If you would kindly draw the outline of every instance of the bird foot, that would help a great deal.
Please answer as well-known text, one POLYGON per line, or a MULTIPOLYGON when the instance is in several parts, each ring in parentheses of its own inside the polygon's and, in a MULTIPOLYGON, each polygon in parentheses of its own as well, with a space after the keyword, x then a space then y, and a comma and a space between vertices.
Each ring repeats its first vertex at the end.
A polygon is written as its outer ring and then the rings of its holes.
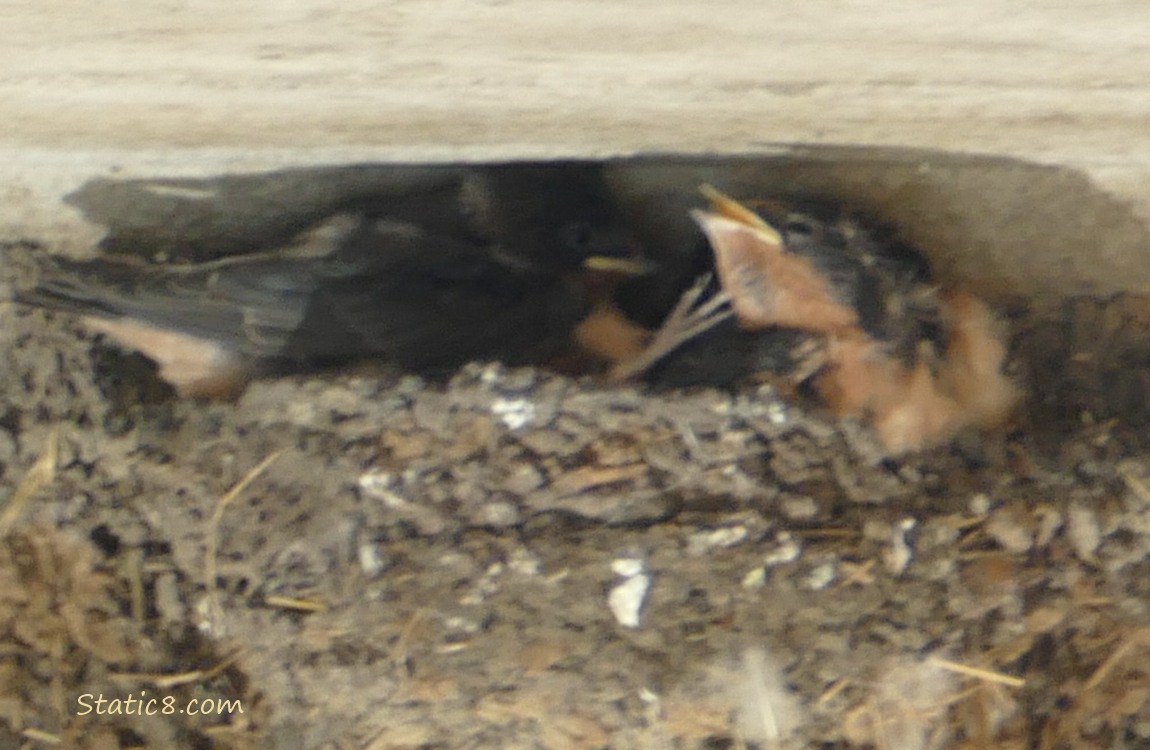
POLYGON ((796 362, 788 378, 797 386, 808 381, 826 368, 829 363, 826 341, 821 337, 816 338, 812 337, 804 340, 793 348, 791 354, 796 362))
POLYGON ((643 374, 659 361, 683 344, 712 328, 734 315, 731 305, 731 298, 724 292, 720 291, 702 303, 698 302, 711 282, 711 275, 707 274, 700 277, 681 297, 671 312, 643 350, 636 355, 619 362, 610 370, 609 379, 616 381, 628 380, 643 374))

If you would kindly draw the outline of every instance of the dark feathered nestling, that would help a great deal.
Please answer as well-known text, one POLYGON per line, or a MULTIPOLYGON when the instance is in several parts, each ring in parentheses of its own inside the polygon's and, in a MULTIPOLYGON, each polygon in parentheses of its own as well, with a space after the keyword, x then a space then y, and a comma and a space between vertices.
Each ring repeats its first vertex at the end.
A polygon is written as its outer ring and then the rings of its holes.
POLYGON ((603 317, 603 309, 588 276, 641 271, 639 247, 617 220, 592 167, 580 165, 562 169, 509 165, 470 170, 446 198, 440 193, 423 209, 436 220, 418 224, 408 212, 397 218, 356 215, 335 215, 286 247, 189 266, 167 266, 107 258, 83 262, 54 261, 38 287, 19 294, 16 301, 78 313, 89 327, 155 359, 162 377, 186 394, 211 395, 230 391, 250 375, 277 365, 313 366, 364 358, 381 358, 415 371, 442 371, 479 358, 518 363, 541 362, 583 337, 577 326, 590 317, 603 317))

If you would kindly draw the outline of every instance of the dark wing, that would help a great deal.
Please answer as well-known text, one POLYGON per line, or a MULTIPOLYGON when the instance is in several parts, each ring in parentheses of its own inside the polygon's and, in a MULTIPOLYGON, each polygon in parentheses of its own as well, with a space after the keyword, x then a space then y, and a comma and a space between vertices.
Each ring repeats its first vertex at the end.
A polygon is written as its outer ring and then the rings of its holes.
POLYGON ((210 340, 245 356, 307 364, 376 356, 416 369, 454 366, 480 356, 527 362, 557 342, 550 340, 572 327, 584 310, 582 297, 558 275, 526 270, 501 262, 486 247, 430 234, 413 224, 339 216, 321 226, 298 244, 276 253, 234 257, 201 265, 173 268, 103 260, 84 262, 57 261, 38 287, 17 295, 17 301, 96 317, 129 319, 210 340))
POLYGON ((524 363, 537 361, 568 344, 572 328, 588 310, 580 290, 561 273, 549 269, 523 268, 493 253, 489 249, 436 238, 411 225, 383 220, 367 224, 337 255, 328 259, 301 318, 280 355, 293 360, 328 360, 346 358, 351 351, 355 356, 379 356, 416 371, 451 368, 478 358, 524 363))
POLYGON ((273 356, 281 350, 301 318, 320 280, 325 261, 362 223, 358 216, 338 215, 297 239, 293 244, 274 253, 235 256, 207 263, 183 266, 160 266, 127 259, 104 258, 87 261, 49 259, 38 286, 15 294, 16 302, 98 318, 123 318, 217 342, 228 349, 257 357, 273 356))

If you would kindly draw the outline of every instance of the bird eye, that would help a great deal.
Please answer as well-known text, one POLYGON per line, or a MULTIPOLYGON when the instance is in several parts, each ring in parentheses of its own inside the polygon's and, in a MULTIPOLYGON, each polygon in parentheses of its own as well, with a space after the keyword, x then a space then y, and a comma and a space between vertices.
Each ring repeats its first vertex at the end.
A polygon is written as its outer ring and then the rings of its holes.
POLYGON ((573 222, 565 225, 560 231, 560 238, 564 245, 572 249, 579 250, 586 250, 591 244, 593 240, 593 232, 591 226, 583 222, 573 222))
POLYGON ((787 218, 784 229, 787 234, 792 234, 806 236, 811 236, 815 234, 816 228, 812 222, 804 217, 793 215, 787 218))

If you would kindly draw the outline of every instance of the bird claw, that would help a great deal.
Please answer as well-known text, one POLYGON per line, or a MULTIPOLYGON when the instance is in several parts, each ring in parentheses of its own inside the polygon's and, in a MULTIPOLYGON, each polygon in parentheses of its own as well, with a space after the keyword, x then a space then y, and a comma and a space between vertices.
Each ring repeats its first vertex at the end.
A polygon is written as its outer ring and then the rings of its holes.
POLYGON ((705 274, 698 279, 681 297, 646 347, 635 356, 616 364, 609 374, 610 379, 618 381, 631 379, 642 374, 681 345, 709 330, 734 315, 729 295, 721 290, 702 303, 698 303, 713 279, 711 274, 705 274))
POLYGON ((790 374, 790 380, 796 384, 806 383, 829 365, 829 356, 825 339, 819 338, 806 338, 792 350, 791 354, 795 362, 790 374))

